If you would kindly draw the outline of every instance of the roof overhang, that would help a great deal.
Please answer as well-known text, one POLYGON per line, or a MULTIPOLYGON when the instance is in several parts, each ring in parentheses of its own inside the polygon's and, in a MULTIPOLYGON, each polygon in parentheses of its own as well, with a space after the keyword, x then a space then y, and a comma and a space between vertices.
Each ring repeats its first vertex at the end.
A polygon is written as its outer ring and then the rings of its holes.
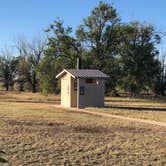
POLYGON ((81 78, 79 79, 83 78, 81 79, 93 78, 106 79, 110 77, 106 74, 101 72, 102 71, 97 70, 81 69, 83 73, 79 73, 72 70, 76 70, 74 69, 65 69, 59 73, 56 77, 57 79, 58 77, 58 79, 63 77, 64 75, 69 74, 72 78, 76 79, 77 78, 81 78), (87 71, 90 72, 97 72, 97 74, 95 73, 96 74, 92 73, 94 74, 90 73, 91 74, 87 73, 87 71), (99 75, 98 73, 99 71, 99 75))
POLYGON ((75 76, 71 74, 68 70, 65 69, 59 73, 56 77, 57 79, 62 77, 63 76, 68 73, 69 74, 74 78, 77 78, 75 76))

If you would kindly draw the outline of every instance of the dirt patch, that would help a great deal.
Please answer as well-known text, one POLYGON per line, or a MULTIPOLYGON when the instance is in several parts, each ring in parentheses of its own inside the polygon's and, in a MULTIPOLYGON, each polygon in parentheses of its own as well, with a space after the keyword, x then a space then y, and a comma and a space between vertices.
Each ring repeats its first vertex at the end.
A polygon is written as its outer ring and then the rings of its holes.
POLYGON ((91 134, 96 133, 109 133, 112 131, 108 128, 105 128, 101 126, 74 126, 73 129, 75 132, 84 133, 93 133, 91 134))
POLYGON ((73 129, 75 132, 83 133, 102 134, 110 134, 116 132, 124 132, 134 134, 138 134, 151 133, 152 131, 152 129, 150 128, 140 128, 136 127, 138 128, 127 126, 113 126, 110 128, 111 127, 95 126, 89 126, 81 125, 83 126, 79 125, 81 126, 74 126, 73 129))
POLYGON ((64 125, 64 123, 58 122, 41 122, 27 121, 23 121, 11 120, 7 120, 7 122, 8 124, 14 126, 12 125, 16 125, 31 126, 50 126, 48 127, 55 126, 53 127, 58 126, 64 125))
POLYGON ((150 128, 144 128, 142 127, 138 128, 140 127, 135 128, 137 127, 127 126, 120 126, 118 127, 114 127, 114 130, 120 132, 126 132, 134 134, 142 134, 146 133, 147 134, 152 132, 152 129, 150 128))

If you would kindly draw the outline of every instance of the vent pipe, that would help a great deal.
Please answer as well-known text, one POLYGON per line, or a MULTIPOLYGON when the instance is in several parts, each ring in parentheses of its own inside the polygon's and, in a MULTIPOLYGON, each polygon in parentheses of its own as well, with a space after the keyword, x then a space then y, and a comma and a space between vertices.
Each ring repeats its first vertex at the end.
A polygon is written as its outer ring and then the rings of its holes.
POLYGON ((79 65, 80 62, 78 57, 77 59, 77 69, 81 68, 80 67, 80 63, 79 65))

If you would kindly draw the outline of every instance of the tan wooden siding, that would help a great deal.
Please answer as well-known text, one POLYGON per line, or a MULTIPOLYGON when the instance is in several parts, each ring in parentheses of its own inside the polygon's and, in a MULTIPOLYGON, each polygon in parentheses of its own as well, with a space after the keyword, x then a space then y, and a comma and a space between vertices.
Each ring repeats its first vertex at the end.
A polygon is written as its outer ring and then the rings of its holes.
MULTIPOLYGON (((79 79, 79 84, 80 88, 83 87, 84 87, 84 94, 80 94, 79 97, 79 108, 90 107, 100 107, 104 106, 104 98, 105 84, 105 80, 103 79, 98 78, 97 81, 97 83, 86 83, 86 79, 79 79)), ((69 74, 65 74, 61 79, 61 104, 62 106, 71 107, 77 107, 77 92, 74 88, 74 83, 75 79, 69 74)))
POLYGON ((70 103, 71 97, 71 76, 67 74, 65 75, 61 78, 61 105, 64 106, 71 107, 71 101, 70 103))

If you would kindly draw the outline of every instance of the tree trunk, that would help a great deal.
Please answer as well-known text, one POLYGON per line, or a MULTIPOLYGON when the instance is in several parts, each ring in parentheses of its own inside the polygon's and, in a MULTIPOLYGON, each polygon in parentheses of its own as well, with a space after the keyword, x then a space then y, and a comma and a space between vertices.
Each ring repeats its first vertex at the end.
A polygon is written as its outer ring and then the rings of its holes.
POLYGON ((7 92, 8 90, 9 92, 9 85, 7 85, 5 87, 7 92))
POLYGON ((32 92, 35 93, 37 92, 36 88, 36 84, 34 84, 36 83, 32 84, 32 92))
POLYGON ((32 85, 31 83, 32 87, 32 92, 35 93, 37 92, 37 84, 36 73, 34 71, 32 78, 32 83, 31 81, 32 85))
POLYGON ((24 91, 24 83, 21 81, 19 84, 19 90, 20 92, 24 91))
POLYGON ((161 95, 164 96, 165 96, 165 88, 162 88, 161 91, 161 95))

